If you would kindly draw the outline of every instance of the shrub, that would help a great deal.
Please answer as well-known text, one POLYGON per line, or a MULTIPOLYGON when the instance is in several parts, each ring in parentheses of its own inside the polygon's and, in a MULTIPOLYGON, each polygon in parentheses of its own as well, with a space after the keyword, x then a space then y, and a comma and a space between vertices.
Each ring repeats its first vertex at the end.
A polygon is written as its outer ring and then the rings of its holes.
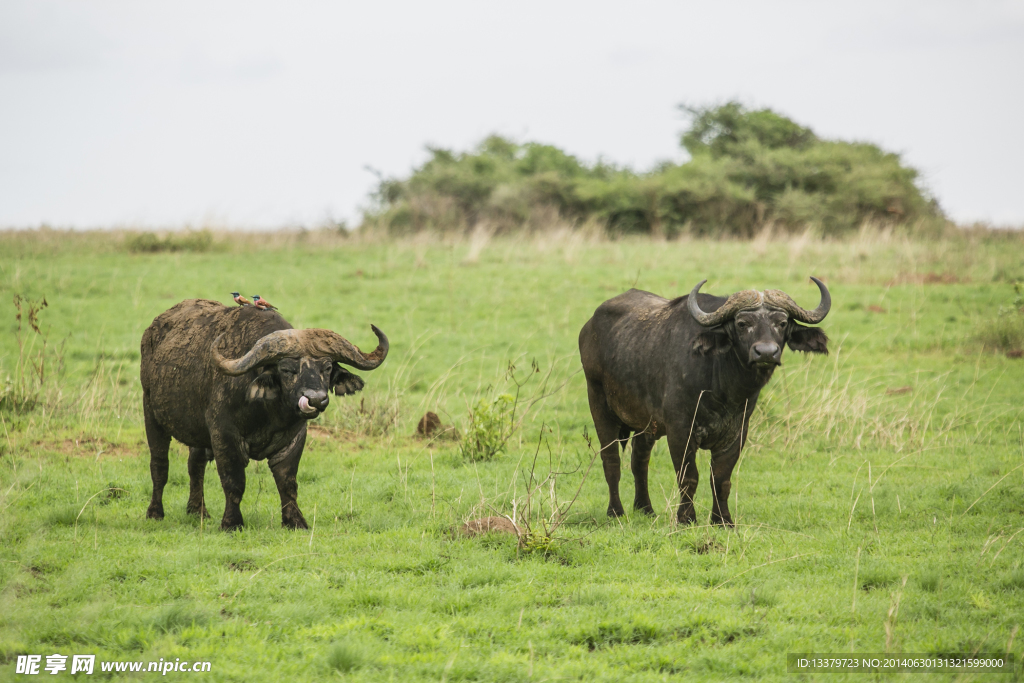
POLYGON ((40 327, 39 315, 49 305, 46 298, 34 301, 16 293, 13 297, 16 315, 17 328, 15 334, 18 346, 18 355, 13 373, 6 376, 0 389, 0 411, 22 413, 32 411, 42 400, 48 379, 52 379, 55 365, 58 375, 63 368, 63 343, 54 350, 49 349, 47 334, 40 327), (24 326, 26 322, 31 334, 25 336, 24 326))
POLYGON ((505 447, 515 428, 514 420, 515 416, 516 398, 509 394, 503 394, 491 400, 481 398, 469 412, 469 424, 460 445, 460 450, 463 457, 470 461, 486 461, 494 459, 504 452, 505 447))
POLYGON ((364 215, 364 225, 401 233, 425 230, 468 232, 483 222, 496 233, 549 228, 553 222, 581 223, 597 218, 614 234, 636 233, 670 237, 685 231, 705 235, 751 236, 768 220, 781 229, 797 229, 813 223, 824 236, 853 231, 866 221, 889 223, 944 223, 940 208, 917 185, 918 171, 904 165, 900 156, 871 144, 821 140, 813 131, 769 109, 751 110, 734 101, 717 107, 685 108, 693 122, 680 141, 692 158, 684 164, 663 163, 644 173, 599 162, 589 165, 555 147, 531 142, 520 144, 493 134, 468 153, 429 147, 431 158, 406 179, 383 179, 374 195, 375 207, 364 215))

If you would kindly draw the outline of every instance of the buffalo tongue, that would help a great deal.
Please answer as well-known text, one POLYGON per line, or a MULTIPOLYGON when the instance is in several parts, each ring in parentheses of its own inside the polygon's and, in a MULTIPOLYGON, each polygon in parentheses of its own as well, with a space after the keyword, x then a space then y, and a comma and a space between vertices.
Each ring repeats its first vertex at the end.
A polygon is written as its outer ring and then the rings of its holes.
POLYGON ((305 396, 301 396, 298 402, 299 410, 303 413, 308 414, 317 412, 317 409, 309 404, 308 398, 305 396))

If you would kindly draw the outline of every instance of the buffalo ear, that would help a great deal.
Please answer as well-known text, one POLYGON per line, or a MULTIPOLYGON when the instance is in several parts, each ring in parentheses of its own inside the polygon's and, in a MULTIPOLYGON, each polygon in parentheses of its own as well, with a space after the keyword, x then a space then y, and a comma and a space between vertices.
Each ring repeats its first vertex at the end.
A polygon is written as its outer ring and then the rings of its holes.
POLYGON ((247 399, 251 402, 261 400, 275 400, 280 394, 277 379, 274 372, 265 369, 259 373, 255 379, 250 383, 247 394, 247 399))
POLYGON ((692 344, 692 349, 695 354, 701 356, 710 356, 719 355, 729 350, 731 346, 731 342, 725 330, 720 327, 702 331, 695 339, 692 344))
POLYGON ((791 329, 787 341, 788 347, 794 351, 828 354, 828 337, 821 328, 805 327, 801 326, 795 323, 791 323, 791 329))
POLYGON ((364 383, 362 379, 348 371, 337 363, 334 363, 332 368, 331 381, 332 388, 335 395, 340 396, 351 395, 363 389, 364 383))

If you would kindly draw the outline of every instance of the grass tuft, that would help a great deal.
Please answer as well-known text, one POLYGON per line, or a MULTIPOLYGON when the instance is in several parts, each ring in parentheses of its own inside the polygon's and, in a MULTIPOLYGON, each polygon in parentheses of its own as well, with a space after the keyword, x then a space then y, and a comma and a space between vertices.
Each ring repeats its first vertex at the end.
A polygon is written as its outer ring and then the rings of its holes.
POLYGON ((64 526, 73 528, 79 515, 79 508, 73 505, 68 505, 50 511, 45 517, 47 525, 54 527, 64 526))
POLYGON ((980 325, 975 337, 978 343, 987 351, 1007 354, 1019 358, 1019 352, 1024 350, 1024 316, 1018 313, 999 316, 980 325))
POLYGON ((867 591, 878 590, 897 583, 900 579, 900 575, 886 567, 870 567, 860 569, 859 576, 859 584, 862 590, 867 591))
POLYGON ((1015 591, 1024 590, 1024 568, 1018 567, 1007 574, 1003 579, 1001 583, 1002 589, 1008 591, 1015 591))
POLYGON ((779 601, 778 591, 773 585, 762 584, 751 586, 749 592, 740 594, 740 607, 765 608, 775 607, 779 601))
POLYGON ((346 642, 339 642, 332 645, 328 651, 326 663, 329 669, 343 673, 348 673, 362 667, 364 663, 364 657, 362 651, 358 648, 351 644, 346 642))
POLYGON ((161 633, 173 633, 194 625, 205 625, 209 620, 206 615, 193 609, 187 605, 179 603, 173 603, 156 612, 151 618, 150 622, 154 629, 161 633))
POLYGON ((940 590, 942 582, 941 573, 936 569, 929 568, 920 573, 918 577, 918 582, 922 590, 932 593, 936 593, 940 590))
POLYGON ((592 627, 586 627, 569 637, 569 641, 575 644, 584 645, 590 650, 624 644, 650 644, 656 642, 665 635, 658 625, 639 620, 624 622, 602 622, 592 627))
POLYGON ((461 584, 463 588, 474 588, 486 586, 491 586, 504 584, 512 578, 512 574, 508 570, 501 567, 491 566, 489 567, 480 567, 462 577, 461 584))
POLYGON ((361 436, 380 437, 387 435, 397 426, 400 416, 400 408, 398 399, 390 396, 379 397, 375 395, 370 397, 360 397, 358 402, 351 400, 344 400, 338 401, 339 406, 331 421, 342 431, 361 436))

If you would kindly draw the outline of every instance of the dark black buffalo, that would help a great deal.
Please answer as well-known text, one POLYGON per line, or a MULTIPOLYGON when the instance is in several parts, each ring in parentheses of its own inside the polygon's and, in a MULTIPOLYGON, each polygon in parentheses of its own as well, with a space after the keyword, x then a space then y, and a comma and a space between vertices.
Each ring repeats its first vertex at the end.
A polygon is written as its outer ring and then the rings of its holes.
POLYGON ((143 335, 141 346, 141 376, 145 425, 150 452, 153 493, 147 516, 156 520, 164 517, 162 497, 168 474, 168 449, 172 437, 189 447, 190 494, 186 512, 206 515, 203 490, 205 467, 210 460, 215 460, 227 503, 220 527, 228 531, 243 525, 240 505, 245 489, 245 468, 249 460, 267 460, 280 494, 283 527, 308 528, 297 503, 296 475, 305 443, 307 422, 328 407, 330 390, 340 397, 363 389, 363 381, 340 366, 339 362, 369 371, 383 363, 389 348, 387 336, 371 325, 379 341, 378 349, 367 355, 333 331, 319 329, 295 330, 277 313, 251 307, 227 307, 216 301, 197 299, 183 301, 157 317, 143 335))
POLYGON ((693 498, 699 480, 694 459, 698 448, 710 450, 713 499, 712 522, 733 526, 727 503, 731 486, 730 477, 746 437, 746 430, 760 393, 781 361, 784 344, 796 351, 827 353, 827 337, 821 329, 805 327, 798 322, 817 324, 828 314, 831 302, 827 287, 814 277, 822 298, 814 312, 802 309, 786 294, 777 290, 738 292, 727 298, 698 293, 705 279, 687 296, 669 300, 635 288, 602 304, 582 329, 579 342, 591 410, 601 448, 601 455, 610 496, 609 517, 625 513, 619 495, 620 465, 619 443, 624 450, 632 432, 632 470, 635 480, 634 509, 653 514, 647 478, 651 450, 656 440, 666 435, 680 491, 678 521, 684 525, 695 521, 693 498))

